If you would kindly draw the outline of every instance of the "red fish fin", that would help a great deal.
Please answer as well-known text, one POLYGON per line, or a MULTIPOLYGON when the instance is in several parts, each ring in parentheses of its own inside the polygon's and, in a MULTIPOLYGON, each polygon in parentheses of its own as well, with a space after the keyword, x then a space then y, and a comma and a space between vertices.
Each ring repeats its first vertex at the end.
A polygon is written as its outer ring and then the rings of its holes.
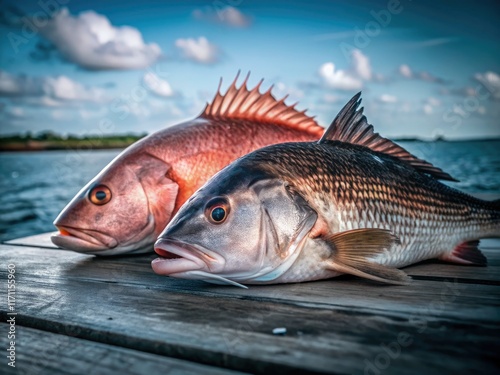
POLYGON ((393 245, 399 243, 399 239, 388 230, 367 228, 347 231, 323 237, 332 247, 334 256, 328 264, 328 268, 335 271, 350 274, 384 283, 399 285, 406 285, 410 282, 411 278, 402 271, 371 262, 369 259, 375 255, 391 249, 393 245))
POLYGON ((273 85, 264 93, 260 93, 260 87, 263 81, 262 79, 253 89, 248 90, 247 85, 249 73, 239 88, 236 85, 240 73, 238 72, 237 76, 227 90, 225 94, 221 94, 220 90, 222 79, 216 94, 211 103, 207 104, 200 117, 205 118, 216 118, 220 117, 227 118, 244 119, 258 121, 275 123, 298 130, 302 130, 319 137, 323 134, 324 130, 313 118, 305 114, 305 111, 299 111, 294 108, 296 104, 290 106, 284 103, 287 96, 278 101, 271 93, 273 85))
POLYGON ((487 259, 478 248, 479 244, 479 239, 478 240, 465 242, 457 246, 451 253, 441 256, 440 259, 449 262, 468 265, 487 266, 487 259))
POLYGON ((411 154, 403 148, 390 140, 385 138, 374 132, 373 126, 368 123, 366 118, 363 114, 363 108, 358 109, 361 102, 361 92, 353 97, 340 111, 322 137, 319 142, 320 143, 326 140, 335 140, 367 147, 372 150, 390 155, 406 162, 422 173, 428 174, 438 179, 453 181, 458 181, 450 175, 439 168, 411 154))

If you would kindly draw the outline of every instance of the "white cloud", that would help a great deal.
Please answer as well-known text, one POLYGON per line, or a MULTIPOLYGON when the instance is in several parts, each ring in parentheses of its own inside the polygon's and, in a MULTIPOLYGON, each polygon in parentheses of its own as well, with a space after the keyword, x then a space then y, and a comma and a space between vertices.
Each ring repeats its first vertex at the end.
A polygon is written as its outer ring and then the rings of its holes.
POLYGON ((143 76, 143 82, 147 89, 148 89, 153 93, 159 96, 164 97, 170 97, 174 95, 174 92, 170 85, 166 80, 162 79, 155 74, 156 73, 148 72, 143 76))
POLYGON ((424 104, 423 109, 423 110, 426 115, 429 115, 433 113, 433 106, 429 104, 424 104))
POLYGON ((408 65, 404 64, 399 67, 399 73, 404 77, 408 78, 412 78, 413 74, 411 69, 408 65))
POLYGON ((9 117, 14 118, 22 118, 26 117, 25 110, 22 108, 18 106, 9 106, 5 111, 5 112, 9 117))
POLYGON ((441 106, 442 103, 441 100, 437 99, 433 97, 428 97, 425 101, 424 99, 424 104, 422 109, 425 114, 428 115, 429 115, 433 113, 435 108, 441 106))
POLYGON ((297 88, 291 87, 282 82, 279 82, 275 84, 274 88, 273 93, 276 97, 280 99, 285 96, 288 95, 289 97, 292 101, 296 101, 303 98, 305 93, 301 90, 297 88))
POLYGON ((216 9, 212 9, 211 7, 206 7, 207 10, 195 9, 192 14, 195 19, 206 20, 212 22, 226 25, 232 27, 237 27, 241 28, 250 26, 252 22, 252 19, 244 14, 236 8, 231 6, 228 6, 220 10, 216 9))
POLYGON ((41 91, 40 81, 35 78, 29 77, 25 75, 20 75, 16 76, 0 70, 0 96, 8 97, 28 95, 38 95, 41 91))
POLYGON ((319 70, 319 75, 324 81, 326 85, 332 88, 343 90, 358 90, 362 88, 363 82, 359 79, 352 76, 345 71, 341 70, 336 70, 335 65, 331 62, 327 62, 322 65, 319 70))
MULTIPOLYGON (((347 70, 337 69, 333 62, 324 63, 319 70, 319 74, 325 84, 329 87, 341 90, 360 90, 363 86, 363 82, 371 80, 373 76, 369 58, 360 51, 356 49, 352 51, 350 65, 347 70)), ((382 80, 383 76, 376 74, 377 80, 382 80)))
POLYGON ((372 77, 372 73, 371 69, 370 62, 367 56, 363 54, 360 50, 353 50, 351 55, 352 61, 352 66, 354 73, 354 75, 364 80, 370 80, 372 77))
POLYGON ((426 103, 434 107, 442 105, 440 100, 433 97, 429 97, 428 99, 427 97, 426 103))
POLYGON ((206 38, 202 36, 197 39, 192 38, 184 39, 176 39, 175 45, 181 52, 184 57, 193 61, 204 64, 211 64, 217 62, 219 53, 218 47, 209 42, 206 38))
POLYGON ((401 76, 407 79, 413 79, 437 83, 446 83, 444 82, 446 81, 441 78, 435 76, 430 73, 425 71, 417 72, 415 71, 406 64, 403 64, 399 66, 398 71, 401 76))
POLYGON ((487 72, 485 73, 476 73, 474 76, 475 79, 485 86, 488 91, 492 94, 495 99, 500 99, 500 75, 493 72, 487 72))
POLYGON ((92 87, 87 87, 64 76, 50 77, 52 76, 40 77, 32 77, 24 75, 13 75, 6 72, 0 71, 0 97, 22 98, 26 104, 36 104, 44 106, 56 106, 71 102, 101 102, 107 100, 103 89, 92 87))
POLYGON ((141 34, 137 29, 129 26, 116 27, 111 24, 108 18, 93 11, 82 12, 77 16, 72 16, 67 9, 63 8, 60 12, 56 13, 47 24, 39 29, 42 36, 54 44, 59 52, 65 59, 74 63, 85 69, 93 70, 114 69, 139 69, 149 66, 159 59, 162 50, 156 43, 145 44, 141 34))
POLYGON ((398 101, 396 97, 392 95, 386 94, 384 94, 379 97, 380 102, 387 103, 396 103, 398 101))
POLYGON ((89 101, 94 102, 99 101, 104 97, 104 92, 102 89, 94 88, 87 88, 65 76, 60 76, 56 77, 46 77, 44 80, 42 90, 49 98, 57 99, 65 101, 89 101))

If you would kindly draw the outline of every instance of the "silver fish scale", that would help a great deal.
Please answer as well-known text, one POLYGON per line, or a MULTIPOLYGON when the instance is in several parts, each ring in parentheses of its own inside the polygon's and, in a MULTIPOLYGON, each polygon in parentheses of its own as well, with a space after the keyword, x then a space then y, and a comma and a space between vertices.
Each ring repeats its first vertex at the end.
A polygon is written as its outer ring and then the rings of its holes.
POLYGON ((393 157, 351 144, 330 141, 321 144, 311 143, 292 143, 273 146, 255 152, 245 161, 275 177, 284 179, 292 189, 301 194, 328 224, 331 232, 336 233, 359 228, 381 228, 391 230, 402 242, 374 258, 379 263, 396 267, 400 267, 426 259, 435 258, 450 252, 462 242, 498 234, 500 230, 500 211, 490 202, 482 201, 444 185, 435 179, 418 172, 411 166, 393 157))

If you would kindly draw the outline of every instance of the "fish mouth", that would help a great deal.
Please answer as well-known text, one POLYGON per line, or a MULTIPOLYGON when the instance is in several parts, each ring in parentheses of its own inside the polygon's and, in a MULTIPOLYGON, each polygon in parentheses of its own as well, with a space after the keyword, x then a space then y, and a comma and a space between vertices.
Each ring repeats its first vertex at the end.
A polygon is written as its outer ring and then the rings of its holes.
POLYGON ((90 254, 112 249, 118 245, 118 241, 112 237, 97 231, 88 229, 75 228, 58 224, 54 226, 60 231, 51 237, 52 242, 57 246, 61 248, 90 254))
POLYGON ((155 243, 154 250, 160 257, 153 260, 152 265, 154 272, 160 275, 173 275, 189 271, 204 269, 208 268, 209 263, 218 261, 212 256, 206 253, 209 251, 205 249, 202 250, 196 245, 189 244, 175 239, 167 238, 161 238, 155 243))

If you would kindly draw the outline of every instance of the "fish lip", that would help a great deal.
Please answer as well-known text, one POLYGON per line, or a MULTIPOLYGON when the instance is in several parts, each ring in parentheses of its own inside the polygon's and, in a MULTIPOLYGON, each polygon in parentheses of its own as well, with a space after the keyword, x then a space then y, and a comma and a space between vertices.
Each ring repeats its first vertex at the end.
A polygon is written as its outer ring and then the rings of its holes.
POLYGON ((87 254, 108 256, 138 253, 151 252, 155 237, 155 221, 153 215, 149 214, 148 223, 137 233, 125 242, 120 243, 113 237, 98 231, 91 229, 77 228, 57 223, 57 218, 54 224, 60 232, 51 236, 52 242, 57 246, 64 249, 87 254))
POLYGON ((159 238, 154 247, 155 252, 161 257, 152 260, 152 267, 156 274, 167 275, 178 274, 183 272, 204 269, 210 269, 210 263, 217 262, 219 257, 215 258, 209 254, 211 252, 197 245, 190 244, 173 238, 159 238), (172 257, 173 254, 178 257, 172 257))
POLYGON ((55 224, 56 227, 60 232, 50 237, 54 244, 62 248, 80 252, 92 252, 102 250, 107 250, 115 248, 118 244, 117 240, 112 237, 95 230, 70 227, 65 225, 55 224))

